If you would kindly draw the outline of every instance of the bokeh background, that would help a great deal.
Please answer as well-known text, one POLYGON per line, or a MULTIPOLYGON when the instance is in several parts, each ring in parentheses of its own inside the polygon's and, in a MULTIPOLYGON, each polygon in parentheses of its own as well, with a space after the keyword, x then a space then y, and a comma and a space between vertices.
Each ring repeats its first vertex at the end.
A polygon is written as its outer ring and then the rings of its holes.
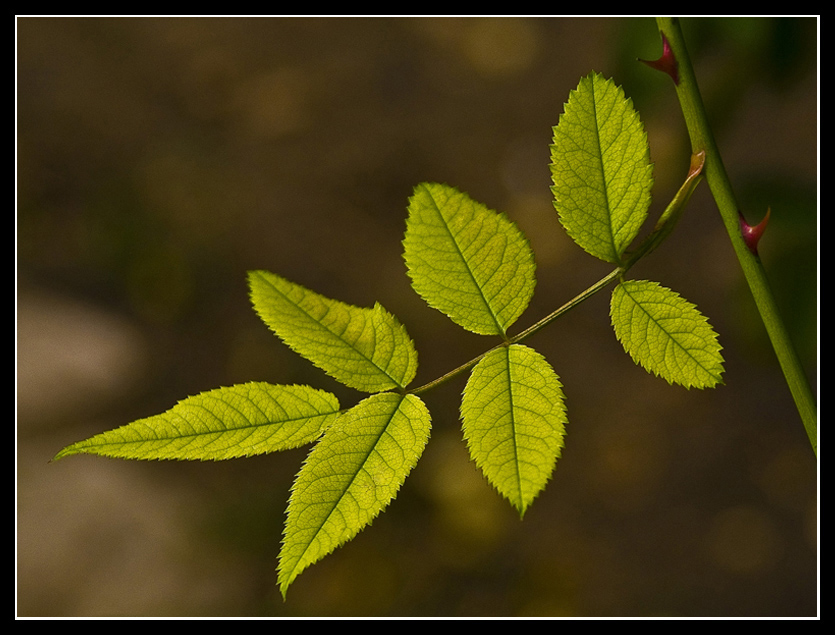
MULTIPOLYGON (((559 225, 549 194, 549 141, 569 92, 592 69, 614 78, 634 101, 648 129, 656 180, 651 218, 659 215, 687 172, 687 139, 670 79, 635 61, 660 55, 660 40, 653 19, 468 18, 30 18, 17 19, 17 613, 24 616, 815 616, 817 611, 817 465, 707 188, 701 185, 670 241, 630 272, 671 287, 699 306, 721 335, 726 362, 725 385, 710 391, 685 390, 648 375, 623 353, 608 323, 608 292, 600 293, 528 341, 549 359, 564 383, 570 420, 566 447, 550 483, 522 522, 469 462, 456 415, 464 378, 425 395, 434 418, 431 442, 394 503, 357 538, 301 575, 282 602, 274 573, 288 491, 307 449, 222 463, 127 462, 88 456, 48 462, 63 445, 169 408, 179 399, 214 387, 253 380, 308 384, 334 391, 346 406, 360 399, 291 352, 259 322, 248 301, 245 271, 266 268, 329 296, 364 307, 379 301, 405 324, 421 355, 417 382, 429 381, 492 346, 492 340, 466 333, 423 303, 409 286, 400 252, 408 197, 419 181, 445 181, 512 217, 529 237, 539 265, 537 291, 518 328, 529 326, 610 270, 570 242, 559 225)), ((817 48, 816 19, 702 19, 683 19, 683 27, 723 155, 745 214, 754 222, 773 209, 760 251, 814 387, 817 383, 817 48)))

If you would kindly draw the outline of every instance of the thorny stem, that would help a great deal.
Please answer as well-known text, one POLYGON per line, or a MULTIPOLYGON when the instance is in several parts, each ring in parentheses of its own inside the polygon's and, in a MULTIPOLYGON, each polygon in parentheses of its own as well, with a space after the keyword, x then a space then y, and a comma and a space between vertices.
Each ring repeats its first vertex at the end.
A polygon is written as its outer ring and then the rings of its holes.
POLYGON ((620 278, 639 260, 655 249, 668 236, 698 183, 705 177, 715 199, 738 259, 770 338, 814 451, 817 455, 817 410, 811 388, 778 310, 759 257, 743 232, 748 227, 740 212, 707 118, 702 100, 677 18, 658 17, 657 22, 664 46, 662 59, 647 64, 670 75, 674 82, 691 142, 692 153, 690 171, 681 188, 660 218, 654 230, 621 265, 556 310, 520 333, 436 379, 408 392, 414 394, 422 394, 470 370, 492 350, 520 342, 534 334, 614 281, 620 278))
POLYGON ((755 249, 751 249, 743 234, 743 218, 723 163, 709 123, 678 19, 669 17, 657 17, 656 21, 665 46, 665 55, 671 55, 678 76, 675 86, 694 154, 702 151, 706 152, 705 178, 715 200, 735 252, 760 314, 813 449, 817 455, 817 407, 811 387, 774 299, 763 265, 755 249))

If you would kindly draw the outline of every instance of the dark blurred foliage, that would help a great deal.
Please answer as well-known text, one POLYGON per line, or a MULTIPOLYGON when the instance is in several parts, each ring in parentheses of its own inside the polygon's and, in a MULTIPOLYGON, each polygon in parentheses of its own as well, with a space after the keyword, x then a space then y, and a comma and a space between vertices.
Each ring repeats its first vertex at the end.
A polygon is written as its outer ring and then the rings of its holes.
MULTIPOLYGON (((288 492, 306 450, 222 463, 131 463, 85 456, 47 463, 63 445, 168 408, 191 393, 249 380, 308 384, 335 391, 346 406, 360 399, 287 350, 259 321, 249 306, 244 272, 263 267, 338 299, 366 307, 378 300, 406 325, 421 355, 418 382, 428 381, 488 348, 493 341, 466 333, 423 303, 410 289, 400 254, 407 199, 419 181, 446 181, 514 219, 529 237, 538 261, 538 291, 518 327, 525 327, 609 272, 565 237, 550 203, 548 143, 570 90, 592 69, 614 78, 633 99, 648 129, 656 178, 652 215, 659 215, 687 171, 687 139, 670 79, 635 61, 660 55, 660 39, 652 19, 412 18, 19 18, 17 24, 17 608, 19 615, 94 616, 815 616, 817 609, 817 465, 706 186, 700 188, 670 241, 631 272, 671 287, 699 306, 719 331, 727 361, 724 387, 702 392, 672 387, 631 364, 610 332, 606 292, 599 294, 529 341, 550 360, 565 384, 570 421, 566 447, 551 482, 522 522, 468 461, 457 415, 463 378, 427 395, 434 431, 424 456, 389 509, 353 541, 301 575, 282 603, 273 572, 288 492)), ((685 19, 683 28, 723 156, 747 218, 756 222, 771 205, 773 218, 760 250, 812 381, 817 385, 817 21, 813 18, 685 19)))

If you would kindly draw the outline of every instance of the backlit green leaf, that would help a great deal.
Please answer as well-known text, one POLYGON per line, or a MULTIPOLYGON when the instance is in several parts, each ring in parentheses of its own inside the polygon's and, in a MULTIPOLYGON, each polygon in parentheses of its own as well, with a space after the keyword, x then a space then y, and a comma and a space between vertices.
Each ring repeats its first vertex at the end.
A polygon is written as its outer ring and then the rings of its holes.
POLYGON ((404 257, 414 289, 431 306, 441 311, 462 327, 480 334, 503 335, 527 307, 535 287, 535 263, 527 240, 517 227, 506 216, 472 200, 468 195, 446 185, 425 183, 416 187, 409 204, 409 213, 404 241, 404 257))
POLYGON ((258 315, 290 348, 307 359, 343 384, 365 392, 378 392, 395 388, 404 388, 414 378, 417 368, 417 353, 404 327, 378 303, 372 308, 361 308, 328 298, 270 272, 252 270, 249 275, 252 302, 258 315))
POLYGON ((638 233, 647 215, 653 178, 646 133, 638 115, 620 87, 595 72, 581 80, 577 88, 572 91, 558 124, 553 130, 554 136, 551 150, 554 203, 566 232, 587 252, 605 261, 619 264, 623 253, 638 233))
POLYGON ((185 399, 164 413, 139 420, 64 448, 55 458, 83 453, 129 459, 147 459, 216 460, 249 456, 293 448, 316 440, 326 428, 336 420, 340 408, 336 397, 330 393, 305 386, 281 386, 254 382, 211 390, 185 399))
POLYGON ((283 546, 279 557, 278 582, 285 597, 289 586, 302 571, 351 539, 377 516, 394 498, 407 475, 416 464, 428 440, 431 426, 429 412, 418 396, 382 393, 367 398, 340 416, 310 453, 294 485, 288 507, 283 546))
POLYGON ((612 323, 617 337, 635 362, 671 383, 698 388, 712 387, 722 382, 723 360, 717 334, 696 307, 671 290, 654 282, 638 280, 628 280, 620 283, 613 291, 610 310, 612 323))
POLYGON ((472 458, 493 486, 515 506, 522 516, 545 486, 561 453, 567 420, 561 382, 545 358, 529 347, 515 344, 490 351, 474 368, 465 389, 461 407, 464 434, 472 458))

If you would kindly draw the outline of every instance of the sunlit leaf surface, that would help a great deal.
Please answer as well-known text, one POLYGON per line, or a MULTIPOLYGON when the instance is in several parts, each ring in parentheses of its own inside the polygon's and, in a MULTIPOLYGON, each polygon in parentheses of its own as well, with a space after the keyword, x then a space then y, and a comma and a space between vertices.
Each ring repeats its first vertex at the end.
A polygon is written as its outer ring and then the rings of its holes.
POLYGON ((279 558, 278 583, 285 596, 290 584, 303 570, 351 539, 374 519, 394 498, 407 475, 416 464, 428 440, 431 426, 430 414, 418 396, 383 393, 370 396, 343 414, 311 452, 295 482, 288 507, 282 550, 279 558))
POLYGON ((567 420, 562 386, 557 375, 544 357, 529 347, 516 344, 508 347, 501 347, 487 354, 474 368, 465 389, 461 407, 464 434, 472 458, 493 486, 514 505, 522 516, 550 478, 562 448, 567 420))
POLYGON ((208 391, 181 401, 170 410, 97 435, 63 449, 55 458, 83 453, 129 459, 147 459, 216 460, 250 456, 297 447, 315 440, 337 418, 340 406, 334 394, 304 386, 284 386, 253 382, 208 391))
POLYGON ((696 307, 673 291, 654 282, 639 280, 628 280, 620 283, 613 291, 610 309, 611 319, 617 338, 636 363, 670 382, 687 387, 706 388, 722 383, 723 360, 717 334, 696 307))
POLYGON ((554 127, 551 157, 552 190, 560 220, 569 236, 587 252, 605 261, 618 264, 625 250, 637 235, 647 215, 653 181, 647 138, 643 125, 631 102, 616 84, 595 72, 581 80, 577 88, 572 91, 558 125, 554 127))
POLYGON ((429 305, 439 310, 465 329, 484 335, 503 335, 527 307, 535 286, 535 264, 528 242, 519 229, 503 214, 492 210, 452 187, 440 184, 425 183, 416 187, 409 204, 409 213, 404 241, 404 256, 414 288, 429 305))
POLYGON ((252 302, 258 315, 290 348, 345 385, 366 392, 375 392, 404 387, 413 379, 417 369, 417 352, 404 327, 378 303, 372 308, 361 308, 328 298, 270 272, 252 270, 249 275, 252 302))

